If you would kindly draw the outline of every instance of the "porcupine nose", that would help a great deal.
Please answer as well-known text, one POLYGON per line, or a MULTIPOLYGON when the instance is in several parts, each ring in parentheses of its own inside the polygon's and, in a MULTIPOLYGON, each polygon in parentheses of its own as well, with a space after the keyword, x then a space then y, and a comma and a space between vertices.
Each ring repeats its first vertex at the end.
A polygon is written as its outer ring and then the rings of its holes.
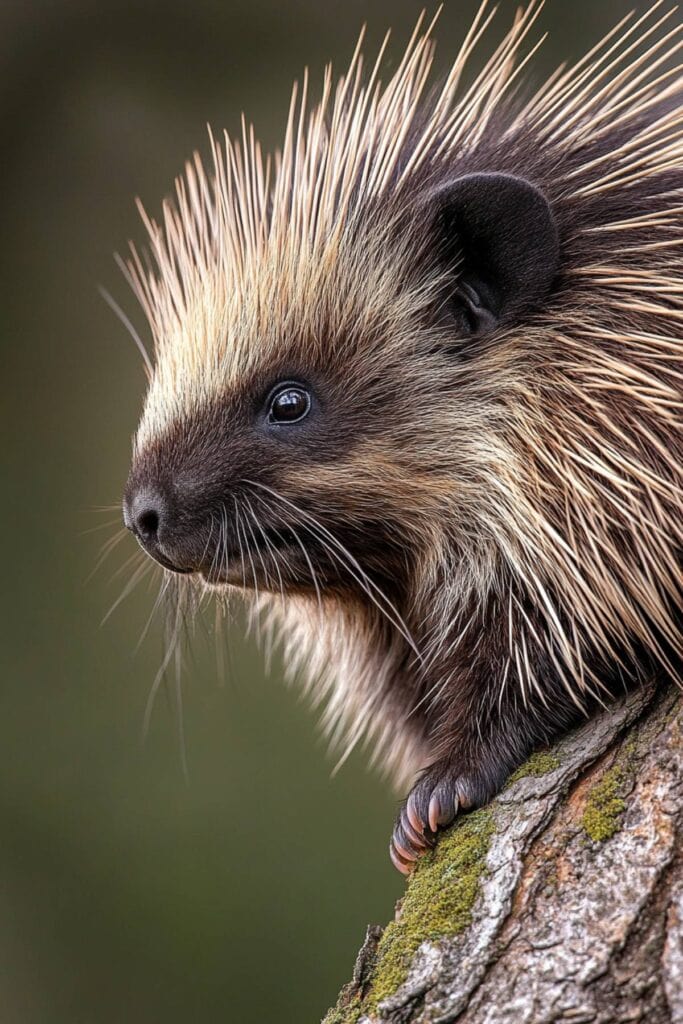
POLYGON ((196 569, 197 555, 195 539, 192 532, 188 532, 186 524, 181 526, 181 520, 171 495, 161 487, 143 483, 129 487, 123 501, 123 517, 125 526, 132 532, 147 554, 165 569, 181 574, 191 573, 196 569))
POLYGON ((134 493, 129 500, 124 503, 124 522, 127 528, 133 532, 142 545, 150 554, 154 554, 160 542, 161 535, 168 526, 169 512, 167 500, 158 491, 147 488, 143 488, 134 493))

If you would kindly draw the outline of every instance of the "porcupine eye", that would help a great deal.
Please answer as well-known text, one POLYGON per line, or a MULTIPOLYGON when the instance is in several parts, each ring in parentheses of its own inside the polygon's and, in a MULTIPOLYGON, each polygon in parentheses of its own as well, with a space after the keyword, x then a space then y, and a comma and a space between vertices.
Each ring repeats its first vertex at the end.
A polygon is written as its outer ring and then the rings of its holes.
POLYGON ((272 393, 269 400, 268 418, 270 422, 288 424, 299 422, 307 416, 311 407, 311 400, 309 391, 300 385, 289 383, 277 386, 272 393))

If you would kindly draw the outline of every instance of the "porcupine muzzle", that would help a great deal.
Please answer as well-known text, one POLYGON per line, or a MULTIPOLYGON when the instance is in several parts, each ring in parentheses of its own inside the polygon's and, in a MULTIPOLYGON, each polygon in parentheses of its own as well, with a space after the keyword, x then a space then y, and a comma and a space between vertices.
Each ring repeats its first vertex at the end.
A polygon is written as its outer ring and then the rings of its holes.
POLYGON ((175 502, 170 492, 157 486, 134 486, 128 486, 123 505, 123 517, 125 526, 132 532, 146 553, 166 569, 180 573, 189 573, 195 571, 196 563, 196 553, 190 549, 191 545, 184 543, 178 523, 179 517, 175 502))
POLYGON ((230 463, 241 465, 234 459, 212 462, 206 448, 201 448, 201 462, 188 444, 181 450, 176 438, 175 446, 165 444, 134 459, 123 499, 123 521, 147 554, 165 569, 179 574, 201 574, 210 582, 228 582, 226 575, 237 573, 234 582, 244 578, 245 560, 261 539, 265 548, 257 559, 259 565, 268 558, 268 552, 287 543, 287 532, 279 521, 273 531, 269 523, 263 522, 258 532, 243 529, 241 538, 234 514, 235 495, 239 493, 238 473, 232 473, 230 463))

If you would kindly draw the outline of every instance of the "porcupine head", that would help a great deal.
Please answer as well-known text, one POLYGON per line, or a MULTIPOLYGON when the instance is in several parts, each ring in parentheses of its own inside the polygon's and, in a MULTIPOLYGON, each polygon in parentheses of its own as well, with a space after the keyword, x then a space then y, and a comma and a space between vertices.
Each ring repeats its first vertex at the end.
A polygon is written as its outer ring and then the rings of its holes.
POLYGON ((534 92, 522 87, 530 31, 541 11, 534 1, 462 83, 472 50, 480 47, 492 14, 484 4, 442 84, 431 85, 432 29, 418 26, 391 78, 381 81, 382 54, 366 67, 358 47, 347 73, 337 80, 328 68, 317 105, 295 89, 282 148, 271 161, 245 125, 240 140, 211 141, 210 171, 195 157, 157 223, 145 217, 150 238, 148 259, 133 251, 126 270, 149 321, 155 353, 124 501, 124 522, 176 586, 226 595, 238 589, 280 635, 288 664, 304 670, 332 738, 348 751, 360 737, 398 786, 412 790, 397 819, 390 851, 404 872, 459 811, 488 800, 529 752, 645 672, 678 673, 681 533, 680 330, 680 85, 670 67, 675 37, 654 14, 624 21, 582 61, 558 72, 534 92))

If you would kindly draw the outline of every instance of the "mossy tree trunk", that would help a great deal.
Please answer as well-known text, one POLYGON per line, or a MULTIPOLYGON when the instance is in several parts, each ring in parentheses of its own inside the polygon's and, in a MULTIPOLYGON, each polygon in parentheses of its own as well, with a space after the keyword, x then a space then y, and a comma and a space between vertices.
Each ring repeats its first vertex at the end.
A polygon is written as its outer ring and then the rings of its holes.
POLYGON ((534 755, 491 806, 463 817, 414 871, 394 920, 384 929, 370 928, 351 981, 324 1024, 448 1024, 606 1024, 641 1021, 645 1024, 683 1024, 683 707, 676 691, 634 694, 566 737, 550 752, 534 755))

